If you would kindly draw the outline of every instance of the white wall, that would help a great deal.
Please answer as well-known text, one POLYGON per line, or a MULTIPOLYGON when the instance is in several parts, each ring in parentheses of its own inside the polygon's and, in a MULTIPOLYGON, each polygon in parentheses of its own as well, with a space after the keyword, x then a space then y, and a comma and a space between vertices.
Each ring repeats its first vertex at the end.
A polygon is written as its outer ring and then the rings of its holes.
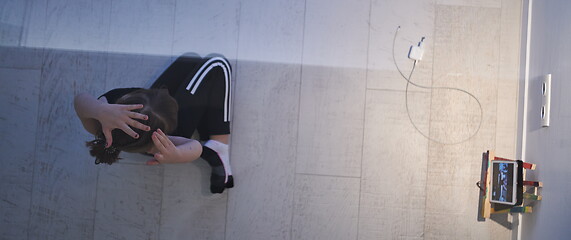
POLYGON ((571 101, 571 95, 567 94, 571 91, 571 60, 569 56, 571 49, 569 42, 571 38, 571 1, 565 0, 553 0, 549 1, 533 1, 530 64, 529 74, 528 117, 525 161, 538 164, 536 171, 527 171, 527 179, 543 181, 544 185, 540 192, 544 199, 536 203, 533 213, 525 215, 522 222, 522 239, 568 239, 571 235, 571 210, 567 207, 571 206, 571 192, 568 187, 571 182, 571 160, 569 156, 571 152, 571 108, 568 101, 571 101), (551 123, 549 127, 541 129, 539 109, 541 105, 540 86, 542 75, 552 73, 551 123))

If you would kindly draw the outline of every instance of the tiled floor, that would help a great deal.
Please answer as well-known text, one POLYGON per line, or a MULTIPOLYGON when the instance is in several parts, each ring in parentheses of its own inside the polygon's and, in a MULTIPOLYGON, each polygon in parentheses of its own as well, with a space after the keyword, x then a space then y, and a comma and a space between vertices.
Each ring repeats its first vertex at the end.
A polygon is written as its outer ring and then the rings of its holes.
POLYGON ((2 109, 0 116, 1 158, 0 235, 8 239, 433 239, 507 239, 511 232, 493 222, 476 222, 477 198, 481 151, 493 149, 503 156, 515 156, 517 84, 519 70, 520 0, 405 0, 278 0, 184 1, 180 0, 104 1, 76 0, 7 0, 0 3, 0 97, 2 109), (148 86, 179 54, 193 52, 203 55, 214 52, 228 56, 234 68, 234 88, 231 157, 237 186, 221 195, 209 194, 209 167, 201 161, 180 165, 144 166, 145 157, 126 153, 122 161, 112 166, 95 166, 83 143, 90 138, 75 116, 72 101, 75 94, 86 92, 96 95, 115 87, 148 86), (410 118, 424 134, 443 142, 461 140, 477 129, 480 110, 474 100, 460 93, 412 88, 405 94, 406 83, 397 72, 392 59, 392 39, 399 24, 401 28, 396 44, 397 62, 406 73, 413 63, 406 58, 409 46, 426 37, 425 54, 414 73, 413 81, 422 85, 462 88, 474 94, 483 105, 483 126, 474 138, 459 144, 446 145, 426 139, 411 125, 404 100, 407 95, 410 118))

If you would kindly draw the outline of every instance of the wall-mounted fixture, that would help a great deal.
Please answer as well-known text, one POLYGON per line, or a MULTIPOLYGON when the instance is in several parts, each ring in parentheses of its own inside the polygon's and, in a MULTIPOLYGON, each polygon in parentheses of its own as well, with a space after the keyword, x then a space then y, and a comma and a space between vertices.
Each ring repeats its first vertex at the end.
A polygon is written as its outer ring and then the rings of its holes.
POLYGON ((542 97, 541 116, 541 126, 544 127, 548 127, 550 123, 550 110, 551 88, 551 74, 548 74, 543 77, 542 81, 541 90, 542 97))

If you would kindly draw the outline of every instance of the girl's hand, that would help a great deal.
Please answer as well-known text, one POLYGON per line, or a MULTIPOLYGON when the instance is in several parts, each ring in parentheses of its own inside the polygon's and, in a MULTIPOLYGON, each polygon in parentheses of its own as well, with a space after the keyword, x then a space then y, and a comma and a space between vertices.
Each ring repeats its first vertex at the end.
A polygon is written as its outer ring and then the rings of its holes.
POLYGON ((105 104, 97 119, 101 124, 102 131, 105 136, 106 140, 106 147, 111 146, 112 142, 112 136, 111 132, 115 129, 121 129, 126 133, 134 138, 138 138, 140 136, 130 127, 134 127, 145 131, 149 131, 150 127, 141 123, 135 119, 147 120, 148 116, 140 113, 134 112, 131 110, 140 109, 144 106, 140 104, 131 105, 111 104, 105 104))
POLYGON ((150 131, 150 128, 134 119, 148 120, 148 116, 135 112, 130 111, 144 107, 140 104, 131 105, 109 104, 104 96, 98 99, 87 93, 81 93, 74 97, 74 108, 84 127, 87 131, 95 135, 102 131, 106 139, 106 148, 112 145, 112 136, 111 131, 114 129, 120 129, 134 138, 138 138, 137 134, 130 128, 133 127, 146 131, 150 131))
POLYGON ((179 150, 175 145, 161 129, 156 130, 158 131, 153 132, 152 139, 155 147, 158 152, 154 154, 154 159, 146 163, 149 165, 155 165, 165 161, 166 163, 173 162, 180 162, 183 157, 179 150))

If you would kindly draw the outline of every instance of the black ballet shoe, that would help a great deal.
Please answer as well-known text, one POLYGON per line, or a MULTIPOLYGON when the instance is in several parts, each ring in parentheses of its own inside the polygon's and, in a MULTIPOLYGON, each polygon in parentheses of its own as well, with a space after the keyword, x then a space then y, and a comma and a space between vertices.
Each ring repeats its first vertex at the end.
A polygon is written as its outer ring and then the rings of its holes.
POLYGON ((228 188, 232 188, 234 187, 234 183, 233 176, 231 175, 228 176, 228 180, 225 184, 225 187, 228 188))
POLYGON ((210 183, 210 189, 212 193, 222 193, 226 187, 225 180, 225 176, 221 176, 213 173, 211 174, 210 183))
POLYGON ((232 175, 228 176, 228 179, 225 184, 225 176, 215 175, 217 174, 212 174, 210 179, 211 183, 210 187, 211 193, 221 193, 227 188, 233 188, 234 186, 234 182, 233 177, 232 175))

